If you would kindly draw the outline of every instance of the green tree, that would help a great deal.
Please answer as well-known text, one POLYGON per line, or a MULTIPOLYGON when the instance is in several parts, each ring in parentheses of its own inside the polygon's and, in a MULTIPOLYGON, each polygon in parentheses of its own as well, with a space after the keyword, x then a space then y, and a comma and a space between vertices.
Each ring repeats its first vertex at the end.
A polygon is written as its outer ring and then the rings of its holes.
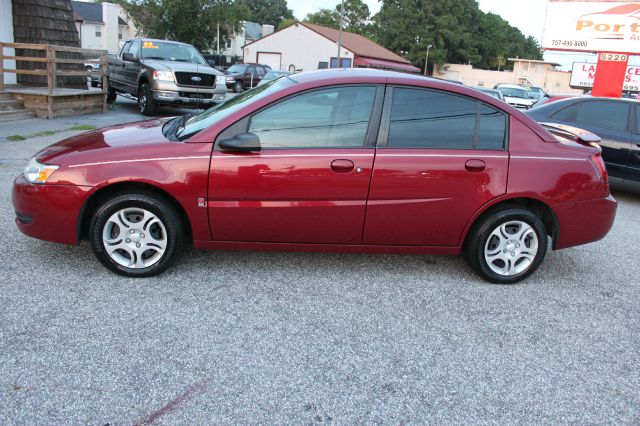
MULTIPOLYGON (((347 31, 359 34, 368 35, 371 29, 370 20, 370 11, 367 5, 361 0, 344 0, 344 17, 343 28, 347 31)), ((308 14, 304 21, 311 23, 337 29, 340 27, 340 15, 341 5, 339 4, 333 9, 321 9, 317 12, 308 14)))
POLYGON ((380 12, 373 17, 374 36, 377 41, 389 49, 404 56, 417 66, 424 67, 427 47, 432 44, 429 57, 430 70, 434 63, 469 63, 481 68, 505 68, 514 65, 506 62, 506 57, 518 56, 533 59, 541 59, 540 49, 534 38, 524 36, 518 29, 511 26, 499 16, 481 11, 475 0, 383 0, 380 12))
POLYGON ((245 7, 249 10, 249 14, 247 20, 261 24, 265 24, 274 25, 275 28, 279 28, 282 21, 286 19, 294 19, 292 10, 288 8, 287 1, 285 0, 236 0, 237 4, 245 7))
POLYGON ((217 42, 216 38, 218 25, 221 33, 221 43, 239 29, 242 21, 246 19, 249 13, 247 8, 231 0, 114 0, 124 8, 140 31, 147 36, 153 38, 168 39, 188 43, 203 51, 214 48, 217 42))
POLYGON ((288 27, 297 23, 299 21, 294 18, 287 18, 282 20, 277 28, 278 31, 288 27))

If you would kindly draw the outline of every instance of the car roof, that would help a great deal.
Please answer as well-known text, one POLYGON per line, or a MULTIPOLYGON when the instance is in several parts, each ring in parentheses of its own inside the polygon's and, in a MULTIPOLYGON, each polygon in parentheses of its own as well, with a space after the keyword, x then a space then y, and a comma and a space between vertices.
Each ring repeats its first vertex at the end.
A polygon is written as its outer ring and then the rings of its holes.
POLYGON ((496 89, 495 89, 479 86, 469 86, 479 91, 494 92, 500 92, 496 89))
POLYGON ((506 84, 500 83, 502 84, 498 84, 498 89, 503 88, 511 88, 516 89, 527 90, 526 88, 518 85, 512 84, 506 84))
POLYGON ((553 102, 553 104, 560 105, 564 105, 576 102, 603 101, 607 101, 620 102, 625 103, 638 104, 637 100, 630 98, 622 98, 600 97, 595 97, 588 95, 580 95, 571 97, 563 98, 553 102))
POLYGON ((130 40, 139 40, 145 42, 143 41, 159 42, 175 44, 191 46, 190 44, 176 41, 162 39, 146 38, 135 38, 130 40))

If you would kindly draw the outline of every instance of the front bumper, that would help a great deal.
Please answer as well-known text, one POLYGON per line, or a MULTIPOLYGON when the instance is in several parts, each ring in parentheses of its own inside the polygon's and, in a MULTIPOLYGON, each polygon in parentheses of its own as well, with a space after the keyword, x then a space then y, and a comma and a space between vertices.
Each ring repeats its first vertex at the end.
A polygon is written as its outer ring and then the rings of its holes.
POLYGON ((153 93, 153 97, 157 104, 164 105, 202 105, 211 106, 223 101, 226 95, 226 89, 224 94, 203 93, 202 91, 197 91, 194 89, 180 90, 179 92, 154 90, 153 93))
POLYGON ((78 227, 80 214, 87 198, 92 188, 72 185, 31 184, 21 175, 15 179, 12 191, 12 200, 16 215, 15 222, 18 228, 23 234, 39 239, 59 243, 74 245, 79 242, 79 232, 78 227))
POLYGON ((609 196, 599 199, 561 204, 554 207, 559 226, 559 238, 553 249, 562 249, 588 243, 594 242, 600 240, 606 236, 612 227, 615 220, 617 208, 617 202, 610 194, 609 196))

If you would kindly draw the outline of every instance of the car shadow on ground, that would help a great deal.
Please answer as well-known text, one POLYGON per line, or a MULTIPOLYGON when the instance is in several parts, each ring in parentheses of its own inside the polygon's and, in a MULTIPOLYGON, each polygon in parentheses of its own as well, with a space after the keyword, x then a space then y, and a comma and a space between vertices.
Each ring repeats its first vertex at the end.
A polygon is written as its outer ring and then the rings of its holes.
MULTIPOLYGON (((133 114, 138 113, 142 118, 146 117, 139 112, 137 102, 133 97, 119 95, 113 104, 108 107, 111 109, 115 109, 128 112, 133 114)), ((164 107, 158 107, 153 117, 169 117, 190 114, 197 114, 205 111, 205 109, 179 108, 164 107)))

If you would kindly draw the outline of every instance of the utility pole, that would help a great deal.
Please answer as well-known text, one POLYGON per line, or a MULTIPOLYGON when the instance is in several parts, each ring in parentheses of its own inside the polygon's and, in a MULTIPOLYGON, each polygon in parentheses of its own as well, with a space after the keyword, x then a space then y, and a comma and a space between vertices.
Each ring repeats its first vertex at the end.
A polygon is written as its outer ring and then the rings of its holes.
POLYGON ((424 74, 424 76, 427 76, 429 53, 430 49, 434 46, 432 45, 428 45, 427 49, 425 65, 424 74))
POLYGON ((220 54, 220 33, 219 22, 217 22, 217 49, 216 53, 219 54, 220 54))
POLYGON ((340 68, 340 62, 341 54, 342 34, 343 28, 344 6, 344 0, 341 0, 340 20, 340 24, 338 42, 338 46, 337 61, 336 68, 340 68))

